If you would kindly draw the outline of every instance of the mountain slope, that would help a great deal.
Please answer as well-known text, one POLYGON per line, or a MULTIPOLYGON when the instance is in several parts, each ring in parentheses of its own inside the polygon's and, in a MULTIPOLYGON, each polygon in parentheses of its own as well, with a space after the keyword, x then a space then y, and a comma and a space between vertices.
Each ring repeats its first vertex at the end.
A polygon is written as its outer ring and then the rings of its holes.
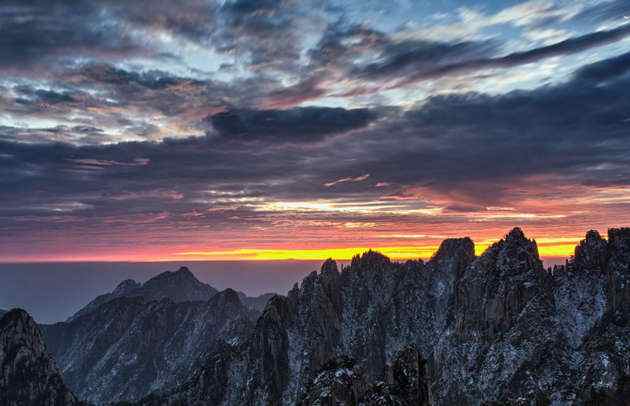
POLYGON ((204 372, 178 393, 171 394, 168 398, 174 401, 183 400, 187 403, 261 405, 294 404, 304 397, 324 364, 336 355, 344 355, 356 361, 356 367, 362 370, 366 381, 375 382, 384 378, 383 373, 399 353, 410 344, 417 348, 423 358, 430 355, 435 339, 435 331, 441 329, 445 322, 446 308, 457 278, 474 258, 474 246, 469 239, 446 240, 434 258, 426 264, 421 261, 410 261, 404 264, 395 263, 374 251, 354 258, 350 266, 340 273, 334 261, 326 261, 319 273, 314 272, 293 288, 286 297, 276 296, 271 299, 246 343, 207 360, 204 372), (209 383, 221 378, 226 384, 221 396, 208 401, 209 383), (220 377, 216 377, 215 358, 221 358, 220 377))
POLYGON ((60 373, 51 357, 49 356, 43 343, 41 333, 32 318, 24 310, 14 309, 0 318, 0 404, 7 406, 72 406, 81 404, 64 384, 60 373))
POLYGON ((168 299, 147 301, 143 296, 120 297, 99 306, 95 310, 67 322, 44 326, 46 342, 60 365, 67 383, 81 397, 95 403, 105 403, 111 401, 139 399, 152 391, 178 385, 186 381, 194 368, 197 359, 216 345, 231 345, 239 342, 241 336, 251 328, 251 318, 257 316, 242 305, 236 292, 228 289, 213 296, 207 301, 183 302, 175 303, 168 299))
POLYGON ((258 405, 329 404, 332 395, 346 402, 411 405, 417 401, 435 405, 625 405, 630 394, 630 229, 610 229, 607 240, 590 231, 567 266, 543 269, 535 241, 527 239, 521 230, 516 228, 476 259, 470 239, 446 240, 430 262, 410 261, 400 265, 375 252, 364 253, 340 272, 333 260, 325 262, 320 272, 309 275, 285 297, 273 296, 245 342, 212 353, 189 383, 145 404, 163 404, 258 405), (417 388, 427 388, 427 397, 400 398, 390 374, 400 358, 407 351, 427 363, 417 388))

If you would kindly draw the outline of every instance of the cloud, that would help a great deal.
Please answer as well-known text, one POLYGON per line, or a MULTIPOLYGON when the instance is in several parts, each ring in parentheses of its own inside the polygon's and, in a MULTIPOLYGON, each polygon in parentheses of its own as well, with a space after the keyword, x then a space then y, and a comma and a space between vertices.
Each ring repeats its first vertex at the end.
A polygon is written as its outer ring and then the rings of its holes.
POLYGON ((609 80, 627 74, 630 70, 630 52, 628 52, 612 58, 590 64, 579 69, 576 74, 577 78, 582 80, 601 81, 609 80))
POLYGON ((341 178, 330 182, 324 183, 324 186, 328 187, 332 187, 339 184, 351 182, 361 182, 368 179, 370 176, 370 174, 366 174, 359 176, 355 177, 351 177, 341 178))
POLYGON ((3 2, 0 17, 0 67, 22 70, 32 65, 44 65, 50 62, 50 58, 64 59, 81 56, 104 57, 120 57, 133 53, 144 53, 143 48, 128 35, 118 21, 109 18, 90 2, 82 1, 67 2, 59 0, 28 0, 3 2))
POLYGON ((366 126, 371 121, 378 117, 378 113, 365 109, 351 109, 315 107, 305 107, 285 110, 232 110, 216 114, 210 117, 211 124, 219 134, 225 137, 236 137, 247 140, 259 140, 263 139, 282 140, 292 142, 311 142, 320 140, 327 136, 341 133, 366 126))
POLYGON ((466 42, 446 43, 419 41, 404 41, 390 44, 385 48, 379 58, 379 62, 369 64, 356 69, 354 73, 361 78, 375 79, 384 77, 397 78, 419 75, 419 72, 429 73, 437 70, 441 66, 453 66, 467 60, 488 54, 494 47, 489 43, 466 42))
POLYGON ((573 18, 574 21, 590 23, 598 23, 616 21, 627 21, 630 14, 630 3, 625 0, 607 0, 598 2, 583 10, 573 18))
MULTIPOLYGON (((370 224, 370 229, 402 227, 401 234, 424 226, 437 236, 440 225, 476 227, 479 221, 556 221, 561 208, 567 222, 594 218, 598 213, 586 197, 605 188, 625 189, 630 183, 627 133, 630 107, 627 53, 600 60, 621 47, 630 32, 630 25, 616 26, 614 14, 625 8, 625 1, 598 2, 595 25, 578 14, 580 6, 559 7, 549 2, 528 2, 484 14, 482 9, 449 10, 438 20, 408 7, 403 19, 366 13, 362 4, 332 4, 281 0, 187 1, 184 7, 174 7, 170 1, 134 2, 110 0, 98 1, 5 1, 0 8, 0 111, 0 199, 3 249, 17 241, 36 250, 44 241, 53 241, 63 232, 64 238, 83 244, 113 241, 127 249, 134 237, 185 244, 219 233, 222 241, 243 245, 243 235, 261 235, 274 242, 298 232, 315 240, 338 233, 341 242, 355 237, 344 224, 370 224), (494 72, 541 61, 555 67, 545 85, 535 88, 539 77, 494 72), (512 53, 517 44, 532 38, 547 45, 512 53), (589 65, 581 66, 586 58, 564 58, 588 50, 589 65), (511 206, 510 217, 488 208, 511 206)), ((621 190, 600 201, 609 216, 627 208, 630 200, 621 190)))
POLYGON ((457 74, 472 73, 487 69, 510 68, 525 64, 537 62, 544 59, 556 56, 573 54, 612 43, 620 40, 630 35, 630 23, 617 28, 590 33, 582 36, 570 38, 557 43, 521 52, 514 52, 503 56, 497 57, 473 59, 450 63, 415 72, 405 78, 401 82, 406 83, 457 74))

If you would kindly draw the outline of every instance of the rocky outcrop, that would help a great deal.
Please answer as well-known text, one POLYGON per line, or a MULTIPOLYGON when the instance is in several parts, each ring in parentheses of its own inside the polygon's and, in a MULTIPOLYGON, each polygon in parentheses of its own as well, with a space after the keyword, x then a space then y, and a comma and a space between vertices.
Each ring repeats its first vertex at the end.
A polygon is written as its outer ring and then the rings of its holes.
POLYGON ((191 404, 295 405, 361 404, 370 405, 579 405, 626 404, 630 379, 630 338, 628 279, 630 272, 630 229, 611 229, 607 241, 591 230, 565 266, 544 270, 535 242, 516 228, 476 258, 470 239, 446 240, 431 260, 396 263, 373 251, 354 258, 350 265, 340 270, 333 261, 326 261, 319 272, 311 273, 285 297, 273 297, 246 342, 214 354, 200 371, 203 378, 190 383, 185 390, 175 390, 168 399, 191 404))
POLYGON ((40 331, 31 317, 24 311, 20 309, 14 309, 0 318, 0 404, 7 406, 72 406, 81 404, 64 384, 62 377, 54 362, 47 352, 40 331))
POLYGON ((428 384, 428 376, 425 362, 413 347, 406 347, 397 354, 392 365, 387 367, 384 373, 385 381, 369 382, 362 367, 358 366, 353 359, 343 356, 338 356, 331 359, 326 362, 306 389, 305 393, 298 403, 303 406, 326 405, 352 405, 389 406, 393 405, 404 406, 427 406, 429 401, 428 384))
POLYGON ((202 355, 222 345, 232 345, 244 339, 252 327, 252 320, 256 315, 242 305, 236 292, 229 289, 212 296, 209 301, 183 302, 176 303, 168 299, 148 301, 142 296, 123 297, 107 302, 96 309, 71 321, 43 327, 48 345, 58 362, 69 386, 82 398, 98 404, 114 401, 139 399, 158 389, 162 390, 180 385, 190 379, 191 372, 202 355))
POLYGON ((319 272, 313 272, 291 290, 286 297, 276 296, 271 299, 247 341, 209 359, 199 376, 179 391, 168 394, 165 399, 192 404, 288 405, 309 400, 308 389, 315 382, 328 383, 332 369, 326 367, 329 360, 338 357, 357 360, 352 368, 361 371, 361 378, 369 386, 361 393, 374 399, 384 399, 385 392, 398 399, 425 399, 428 395, 426 380, 420 379, 429 373, 428 364, 417 362, 416 370, 422 365, 422 373, 404 372, 404 365, 416 365, 411 359, 425 359, 431 355, 436 339, 436 331, 442 329, 446 321, 447 308, 457 279, 474 258, 474 247, 470 239, 445 240, 435 257, 428 262, 412 261, 402 264, 392 262, 385 256, 371 251, 354 258, 349 266, 340 271, 334 261, 326 261, 319 272), (214 396, 211 403, 207 399, 214 382, 228 380, 220 399, 214 396), (398 354, 410 345, 417 349, 418 358, 408 355, 398 360, 398 354), (401 382, 394 386, 391 379, 394 369, 401 382), (327 372, 318 380, 323 368, 327 372))

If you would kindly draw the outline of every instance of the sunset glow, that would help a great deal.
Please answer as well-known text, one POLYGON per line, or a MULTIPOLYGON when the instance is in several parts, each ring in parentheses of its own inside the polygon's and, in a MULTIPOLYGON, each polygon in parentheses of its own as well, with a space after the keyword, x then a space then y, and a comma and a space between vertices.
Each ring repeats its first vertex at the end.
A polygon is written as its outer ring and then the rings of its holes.
POLYGON ((630 29, 627 2, 611 0, 393 2, 265 2, 203 0, 183 8, 157 1, 148 9, 143 2, 98 2, 85 5, 13 2, 0 6, 0 36, 20 47, 0 46, 0 261, 101 261, 347 259, 371 248, 397 259, 430 258, 444 238, 471 237, 478 254, 516 225, 537 240, 542 257, 568 257, 589 228, 605 235, 608 228, 630 225, 630 29))

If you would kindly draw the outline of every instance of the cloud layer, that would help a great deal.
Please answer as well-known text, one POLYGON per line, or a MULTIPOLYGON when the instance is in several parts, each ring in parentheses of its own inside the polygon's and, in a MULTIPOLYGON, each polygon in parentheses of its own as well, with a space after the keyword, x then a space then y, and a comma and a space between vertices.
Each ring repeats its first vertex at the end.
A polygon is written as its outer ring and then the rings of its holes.
POLYGON ((605 227, 627 223, 630 200, 630 59, 627 51, 630 29, 623 16, 624 1, 572 4, 532 1, 510 6, 460 4, 451 11, 402 3, 383 18, 372 6, 353 2, 233 1, 217 3, 195 0, 175 9, 169 2, 108 2, 6 2, 0 5, 0 223, 0 260, 68 258, 176 258, 183 252, 229 253, 244 249, 279 250, 364 246, 433 246, 444 236, 466 234, 480 241, 502 235, 507 227, 524 224, 532 235, 562 242, 589 227, 605 227))

